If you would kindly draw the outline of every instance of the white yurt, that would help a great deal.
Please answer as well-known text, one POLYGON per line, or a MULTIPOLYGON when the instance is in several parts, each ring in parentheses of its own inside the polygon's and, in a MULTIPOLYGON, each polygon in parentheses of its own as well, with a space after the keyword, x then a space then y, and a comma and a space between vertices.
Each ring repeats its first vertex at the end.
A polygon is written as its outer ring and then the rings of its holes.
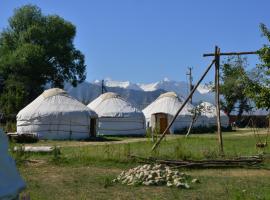
POLYGON ((101 95, 90 103, 88 107, 93 110, 97 113, 99 118, 98 122, 97 131, 98 135, 145 135, 146 130, 145 129, 145 118, 142 112, 133 106, 119 95, 111 92, 108 92, 101 95))
POLYGON ((95 135, 96 121, 97 117, 96 113, 83 104, 77 100, 68 95, 64 90, 57 88, 53 88, 44 91, 43 93, 32 102, 20 111, 17 115, 17 134, 31 134, 35 135, 40 139, 85 139, 95 135))
POLYGON ((2 129, 0 129, 0 199, 6 200, 10 200, 17 199, 20 192, 26 187, 25 182, 24 182, 16 168, 15 161, 9 156, 8 147, 8 140, 2 129))
MULTIPOLYGON (((178 97, 176 93, 172 92, 168 92, 163 94, 162 94, 153 102, 144 109, 143 112, 146 118, 147 125, 148 127, 152 127, 152 129, 158 128, 161 133, 164 131, 176 113, 179 109, 181 107, 182 103, 181 99, 178 97)), ((189 126, 192 120, 192 115, 191 111, 194 107, 189 103, 186 104, 186 105, 180 113, 170 129, 170 133, 174 133, 189 126)))
MULTIPOLYGON (((207 126, 215 126, 217 122, 215 121, 217 120, 216 107, 212 104, 208 102, 203 102, 199 104, 203 107, 201 114, 202 117, 204 117, 204 116, 208 118, 207 126)), ((221 110, 220 109, 220 113, 221 125, 223 127, 228 127, 229 125, 229 117, 221 110)))

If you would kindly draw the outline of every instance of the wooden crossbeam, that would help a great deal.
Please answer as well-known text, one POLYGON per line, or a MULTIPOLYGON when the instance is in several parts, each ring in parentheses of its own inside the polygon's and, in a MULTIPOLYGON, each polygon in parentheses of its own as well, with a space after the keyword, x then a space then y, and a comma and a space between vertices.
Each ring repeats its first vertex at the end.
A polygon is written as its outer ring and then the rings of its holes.
MULTIPOLYGON (((246 55, 253 54, 257 54, 260 52, 256 51, 249 51, 247 52, 226 52, 218 54, 221 56, 238 55, 246 55)), ((207 53, 202 55, 204 56, 202 57, 215 56, 215 53, 207 53)))

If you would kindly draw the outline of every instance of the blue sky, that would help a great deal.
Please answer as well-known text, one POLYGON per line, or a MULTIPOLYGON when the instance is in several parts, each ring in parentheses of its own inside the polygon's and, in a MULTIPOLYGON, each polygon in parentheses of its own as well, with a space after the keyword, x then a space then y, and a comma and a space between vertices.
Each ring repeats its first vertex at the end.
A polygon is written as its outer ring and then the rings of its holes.
MULTIPOLYGON (((203 58, 201 54, 213 51, 215 45, 219 45, 222 51, 251 51, 259 49, 264 44, 268 42, 262 37, 259 28, 259 23, 263 22, 270 27, 270 1, 264 0, 257 1, 237 0, 206 0, 202 1, 196 0, 72 0, 0 0, 0 29, 6 27, 8 18, 12 15, 15 8, 28 3, 34 4, 40 7, 44 14, 57 14, 76 25, 77 29, 75 44, 85 55, 87 67, 87 80, 103 79, 109 77, 116 80, 128 80, 134 82, 143 82, 148 83, 160 80, 166 77, 172 80, 186 80, 187 67, 194 67, 194 80, 197 80, 212 58, 203 58)), ((249 59, 249 69, 260 61, 252 54, 249 59)), ((205 82, 213 80, 213 72, 207 76, 205 82)))

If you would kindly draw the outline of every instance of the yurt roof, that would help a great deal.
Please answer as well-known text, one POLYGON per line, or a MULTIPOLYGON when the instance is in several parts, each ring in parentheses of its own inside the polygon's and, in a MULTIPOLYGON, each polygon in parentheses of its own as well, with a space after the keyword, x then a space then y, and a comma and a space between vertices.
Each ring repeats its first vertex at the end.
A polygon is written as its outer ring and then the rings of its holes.
POLYGON ((60 113, 64 115, 64 114, 71 113, 85 113, 91 116, 97 116, 95 112, 91 110, 86 106, 77 100, 67 94, 67 92, 61 89, 57 88, 53 88, 51 89, 45 90, 44 92, 33 101, 20 111, 17 115, 17 120, 27 120, 32 119, 38 117, 52 115, 57 115, 60 113))
MULTIPOLYGON (((216 111, 216 107, 212 104, 208 102, 203 102, 198 105, 202 106, 204 109, 202 110, 202 114, 208 117, 215 117, 217 116, 216 111)), ((227 116, 221 109, 220 111, 220 115, 223 116, 227 116)))
MULTIPOLYGON (((146 118, 148 118, 153 114, 159 113, 163 113, 171 115, 175 115, 178 110, 182 105, 182 103, 180 99, 175 92, 168 92, 163 94, 162 94, 153 102, 144 109, 143 112, 145 114, 146 118)), ((192 115, 190 111, 194 108, 193 107, 189 102, 180 113, 179 115, 192 115)))
POLYGON ((138 109, 136 108, 124 99, 118 94, 116 93, 108 92, 101 95, 94 100, 90 103, 88 105, 89 108, 93 110, 97 113, 99 117, 144 117, 142 112, 138 109))

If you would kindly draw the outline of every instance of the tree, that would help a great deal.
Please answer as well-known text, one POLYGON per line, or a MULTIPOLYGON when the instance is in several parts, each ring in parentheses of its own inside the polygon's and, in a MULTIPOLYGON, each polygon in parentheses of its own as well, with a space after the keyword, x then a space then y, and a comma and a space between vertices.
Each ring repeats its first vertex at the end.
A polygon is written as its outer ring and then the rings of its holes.
POLYGON ((231 112, 237 107, 239 108, 238 110, 238 114, 239 118, 242 115, 243 111, 247 111, 249 110, 248 99, 245 94, 246 80, 247 75, 245 69, 247 62, 246 58, 243 58, 239 56, 228 57, 221 67, 221 82, 220 89, 222 96, 223 94, 223 98, 221 101, 221 106, 225 113, 230 117, 231 112))
POLYGON ((77 30, 73 24, 56 15, 43 15, 39 7, 32 5, 26 5, 15 10, 14 15, 10 18, 8 27, 3 30, 0 35, 0 75, 3 82, 1 90, 0 103, 3 111, 7 114, 16 112, 39 95, 47 83, 55 87, 63 88, 65 82, 71 82, 73 86, 85 80, 86 75, 85 72, 84 55, 74 47, 73 41, 77 30), (13 106, 13 109, 9 109, 8 102, 18 101, 21 103, 16 102, 13 106), (19 89, 23 90, 23 95, 19 94, 19 89), (20 100, 15 98, 17 95, 21 96, 20 100), (18 88, 13 90, 14 87, 18 88))
POLYGON ((201 116, 202 112, 205 112, 209 109, 205 107, 201 104, 198 105, 193 108, 194 109, 188 110, 191 112, 192 116, 192 120, 189 127, 187 132, 185 136, 186 137, 188 137, 195 123, 200 116, 201 116))
MULTIPOLYGON (((249 79, 247 82, 247 86, 245 90, 246 94, 253 100, 258 108, 266 108, 268 111, 270 108, 270 44, 266 44, 258 51, 260 60, 261 60, 261 64, 258 64, 254 70, 249 74, 249 79)), ((263 36, 265 36, 270 42, 270 32, 268 28, 264 24, 260 24, 260 28, 262 32, 263 36)))
POLYGON ((27 93, 23 85, 19 82, 14 79, 9 79, 6 84, 6 86, 4 89, 4 91, 1 96, 2 112, 5 113, 5 118, 7 121, 15 119, 17 111, 17 108, 19 108, 23 107, 26 103, 26 99, 27 93))

